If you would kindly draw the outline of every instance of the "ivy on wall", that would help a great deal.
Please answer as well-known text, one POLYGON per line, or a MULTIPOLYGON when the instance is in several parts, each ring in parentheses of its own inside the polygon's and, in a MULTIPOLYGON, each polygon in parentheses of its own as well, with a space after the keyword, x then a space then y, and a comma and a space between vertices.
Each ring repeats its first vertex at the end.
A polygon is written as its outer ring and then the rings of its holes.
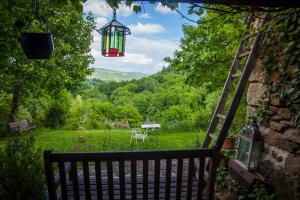
POLYGON ((270 21, 265 25, 264 30, 265 35, 261 54, 263 58, 263 63, 265 67, 266 75, 267 75, 265 84, 270 92, 270 98, 277 98, 282 106, 287 107, 295 114, 291 120, 300 128, 300 9, 290 9, 280 12, 271 14, 270 21))

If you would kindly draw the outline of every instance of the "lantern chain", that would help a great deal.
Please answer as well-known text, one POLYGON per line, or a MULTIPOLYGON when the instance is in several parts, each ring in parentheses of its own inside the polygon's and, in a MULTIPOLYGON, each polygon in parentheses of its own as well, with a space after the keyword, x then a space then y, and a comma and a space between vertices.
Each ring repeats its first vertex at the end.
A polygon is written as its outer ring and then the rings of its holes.
POLYGON ((113 11, 113 20, 116 20, 116 8, 114 6, 113 11))

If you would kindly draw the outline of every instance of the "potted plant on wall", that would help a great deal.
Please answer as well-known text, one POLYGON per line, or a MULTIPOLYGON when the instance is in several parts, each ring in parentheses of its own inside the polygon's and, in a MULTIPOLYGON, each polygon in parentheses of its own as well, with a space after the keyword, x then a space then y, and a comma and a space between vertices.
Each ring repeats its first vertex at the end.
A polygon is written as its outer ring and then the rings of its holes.
POLYGON ((225 149, 234 149, 235 147, 236 138, 237 138, 236 134, 232 133, 228 133, 230 134, 225 138, 222 148, 225 149))
POLYGON ((19 41, 24 52, 24 53, 28 59, 49 59, 53 53, 54 47, 53 35, 48 30, 48 26, 47 22, 44 18, 39 16, 38 9, 39 8, 38 1, 34 0, 32 0, 33 11, 34 17, 28 24, 24 31, 20 34, 19 41), (46 26, 46 31, 40 32, 42 31, 37 31, 37 26, 33 26, 36 24, 40 26, 42 25, 46 26), (35 31, 28 31, 30 26, 35 31))

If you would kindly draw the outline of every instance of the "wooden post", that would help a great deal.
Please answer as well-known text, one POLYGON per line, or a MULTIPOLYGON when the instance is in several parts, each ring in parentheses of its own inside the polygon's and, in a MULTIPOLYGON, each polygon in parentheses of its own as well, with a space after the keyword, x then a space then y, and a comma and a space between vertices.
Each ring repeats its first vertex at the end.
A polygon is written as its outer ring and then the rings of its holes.
POLYGON ((51 155, 51 151, 44 151, 44 163, 45 171, 46 175, 47 183, 48 190, 49 200, 56 200, 57 198, 54 184, 55 180, 54 182, 53 164, 50 159, 51 155))

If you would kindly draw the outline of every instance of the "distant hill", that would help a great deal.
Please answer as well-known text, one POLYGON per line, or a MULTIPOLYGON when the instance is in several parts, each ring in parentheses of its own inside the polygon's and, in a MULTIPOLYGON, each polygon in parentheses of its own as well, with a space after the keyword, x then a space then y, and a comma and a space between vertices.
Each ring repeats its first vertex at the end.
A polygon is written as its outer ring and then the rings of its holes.
POLYGON ((91 79, 99 79, 103 81, 114 81, 118 82, 123 81, 135 79, 141 79, 141 78, 149 76, 150 75, 142 73, 136 72, 124 72, 113 70, 106 69, 102 68, 95 68, 95 70, 93 74, 88 78, 91 79))

